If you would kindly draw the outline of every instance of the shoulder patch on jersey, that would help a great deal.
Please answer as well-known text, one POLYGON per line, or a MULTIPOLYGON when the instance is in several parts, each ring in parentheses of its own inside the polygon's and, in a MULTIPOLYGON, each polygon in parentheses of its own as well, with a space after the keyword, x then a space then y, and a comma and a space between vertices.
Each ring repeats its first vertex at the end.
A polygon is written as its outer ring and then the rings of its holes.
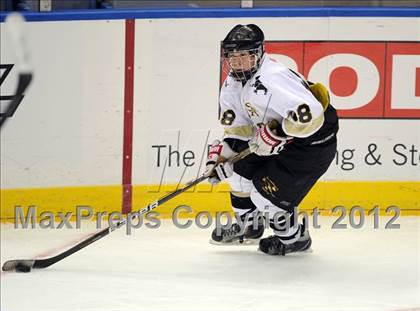
POLYGON ((324 112, 328 107, 328 106, 330 103, 330 97, 328 89, 321 83, 315 83, 309 86, 309 87, 312 93, 315 97, 321 104, 323 106, 324 112))

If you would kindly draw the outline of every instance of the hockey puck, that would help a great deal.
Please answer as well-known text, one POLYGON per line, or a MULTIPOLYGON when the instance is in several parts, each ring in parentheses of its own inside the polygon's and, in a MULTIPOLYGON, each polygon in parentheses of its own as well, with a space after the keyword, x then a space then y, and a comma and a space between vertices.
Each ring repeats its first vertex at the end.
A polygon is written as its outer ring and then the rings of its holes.
POLYGON ((31 267, 25 264, 21 263, 19 263, 18 265, 17 263, 15 270, 17 271, 15 272, 20 272, 27 273, 31 271, 31 267))

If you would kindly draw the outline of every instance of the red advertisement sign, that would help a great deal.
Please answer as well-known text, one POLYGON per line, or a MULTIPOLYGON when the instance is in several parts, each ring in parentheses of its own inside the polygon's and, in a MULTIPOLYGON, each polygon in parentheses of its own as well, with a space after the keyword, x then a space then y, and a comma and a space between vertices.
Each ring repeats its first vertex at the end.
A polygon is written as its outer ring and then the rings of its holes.
POLYGON ((329 88, 332 102, 342 118, 395 118, 416 119, 420 118, 420 42, 372 42, 338 41, 296 41, 292 42, 268 41, 266 45, 266 51, 273 58, 281 62, 291 69, 296 70, 303 74, 308 80, 323 83, 329 88))

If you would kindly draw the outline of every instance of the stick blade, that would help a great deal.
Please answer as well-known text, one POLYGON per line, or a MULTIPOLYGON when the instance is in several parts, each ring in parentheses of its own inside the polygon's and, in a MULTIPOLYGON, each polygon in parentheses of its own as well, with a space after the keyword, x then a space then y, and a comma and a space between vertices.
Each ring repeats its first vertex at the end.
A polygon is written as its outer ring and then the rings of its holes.
POLYGON ((33 268, 35 261, 36 260, 11 260, 7 261, 3 264, 2 269, 4 271, 15 271, 17 266, 25 266, 31 268, 33 268))

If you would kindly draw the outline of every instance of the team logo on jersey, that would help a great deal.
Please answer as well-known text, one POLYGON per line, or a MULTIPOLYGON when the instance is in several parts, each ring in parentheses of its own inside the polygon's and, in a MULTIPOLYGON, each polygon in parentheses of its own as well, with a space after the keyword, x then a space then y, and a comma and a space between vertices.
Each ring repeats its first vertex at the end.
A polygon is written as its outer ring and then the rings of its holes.
POLYGON ((279 189, 273 181, 268 177, 263 177, 262 180, 262 190, 266 192, 267 194, 273 196, 271 197, 275 197, 275 194, 279 189))
POLYGON ((259 81, 260 76, 257 76, 255 79, 255 80, 254 84, 251 84, 251 87, 255 87, 254 93, 258 94, 258 91, 263 91, 264 93, 264 95, 266 95, 268 91, 266 87, 264 86, 260 80, 259 81))
POLYGON ((247 111, 250 118, 255 117, 259 117, 259 115, 255 107, 254 107, 249 103, 245 103, 245 106, 247 111))

